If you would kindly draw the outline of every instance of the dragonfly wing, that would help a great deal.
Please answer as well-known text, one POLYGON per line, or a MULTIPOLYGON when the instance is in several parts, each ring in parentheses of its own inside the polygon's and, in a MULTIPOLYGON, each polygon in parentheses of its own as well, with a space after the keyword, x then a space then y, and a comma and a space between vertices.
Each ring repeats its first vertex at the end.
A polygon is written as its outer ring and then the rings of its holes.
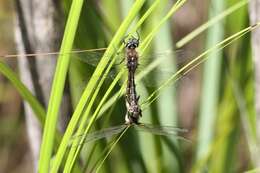
POLYGON ((193 58, 194 54, 192 51, 184 50, 185 49, 181 49, 175 50, 169 49, 161 52, 151 53, 144 53, 139 56, 139 60, 140 64, 142 64, 146 65, 155 60, 156 59, 163 59, 163 62, 166 62, 167 60, 174 59, 176 66, 178 66, 182 64, 184 64, 193 58))
POLYGON ((78 54, 73 54, 72 57, 77 59, 83 62, 93 66, 97 66, 97 65, 101 59, 104 53, 104 51, 94 51, 92 52, 86 52, 78 54))
POLYGON ((75 136, 73 136, 72 141, 73 142, 74 140, 78 140, 78 143, 75 145, 73 143, 73 146, 76 146, 83 145, 85 143, 91 142, 104 138, 108 138, 114 135, 121 133, 128 125, 124 124, 122 125, 120 125, 108 128, 103 129, 92 133, 79 135, 75 136))
POLYGON ((158 126, 150 124, 145 124, 141 123, 139 124, 134 126, 136 129, 142 131, 151 133, 156 135, 169 136, 173 136, 171 135, 178 136, 176 137, 181 139, 188 140, 183 137, 177 135, 181 134, 179 133, 184 133, 188 132, 187 129, 177 128, 179 127, 167 126, 158 126))
MULTIPOLYGON (((104 52, 105 51, 93 51, 89 52, 85 52, 77 54, 75 52, 72 57, 78 60, 83 63, 85 63, 94 67, 96 67, 100 61, 103 56, 104 52)), ((124 57, 123 53, 116 53, 114 59, 115 57, 115 60, 110 71, 106 74, 105 74, 98 76, 91 76, 91 77, 96 79, 97 80, 101 79, 101 77, 103 77, 109 80, 111 80, 115 79, 118 74, 120 69, 123 67, 125 68, 124 63, 124 57)), ((123 84, 123 80, 119 80, 119 84, 121 85, 123 84)), ((89 78, 86 78, 86 82, 88 79, 89 78)), ((124 69, 125 71, 127 70, 125 69, 124 69)), ((112 61, 111 59, 110 61, 112 61)), ((84 82, 85 84, 85 81, 84 82)))
POLYGON ((191 60, 191 56, 187 55, 186 51, 178 50, 176 51, 166 51, 161 53, 149 55, 139 58, 140 60, 139 65, 137 70, 138 78, 143 82, 145 86, 159 86, 170 78, 173 77, 177 80, 181 78, 186 80, 186 76, 185 75, 181 73, 177 75, 176 72, 185 64, 191 60), (175 58, 173 57, 177 57, 177 59, 175 58))
MULTIPOLYGON (((98 51, 93 51, 80 53, 76 54, 77 53, 73 54, 73 57, 81 61, 90 65, 95 66, 93 67, 97 66, 104 54, 105 50, 100 51, 100 50, 98 51)), ((120 64, 124 59, 124 53, 122 52, 118 53, 117 53, 113 56, 115 56, 115 65, 120 64)))

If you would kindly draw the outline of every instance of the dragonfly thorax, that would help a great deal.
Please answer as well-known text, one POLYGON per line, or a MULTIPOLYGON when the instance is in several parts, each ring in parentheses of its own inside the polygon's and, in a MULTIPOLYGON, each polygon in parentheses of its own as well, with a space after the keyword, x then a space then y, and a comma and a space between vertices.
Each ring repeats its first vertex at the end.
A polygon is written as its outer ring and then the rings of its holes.
POLYGON ((136 69, 138 65, 138 56, 137 52, 133 49, 128 49, 126 53, 127 59, 127 65, 126 63, 128 70, 129 68, 130 72, 134 72, 136 69))

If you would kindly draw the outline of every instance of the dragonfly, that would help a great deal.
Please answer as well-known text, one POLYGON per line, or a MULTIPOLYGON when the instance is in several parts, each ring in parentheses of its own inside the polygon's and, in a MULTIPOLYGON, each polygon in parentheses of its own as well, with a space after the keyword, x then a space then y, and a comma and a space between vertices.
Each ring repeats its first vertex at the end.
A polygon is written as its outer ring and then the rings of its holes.
MULTIPOLYGON (((120 125, 108 128, 103 129, 99 131, 89 134, 85 134, 81 135, 81 138, 84 138, 84 142, 94 141, 103 138, 109 137, 118 134, 127 128, 132 127, 138 130, 149 132, 158 135, 166 135, 164 136, 174 135, 178 138, 178 133, 188 132, 187 130, 181 128, 169 126, 158 126, 139 122, 140 117, 142 117, 142 110, 138 102, 139 102, 140 96, 137 95, 136 89, 135 78, 136 72, 142 71, 144 67, 149 65, 153 63, 155 58, 158 58, 161 63, 173 56, 173 54, 177 54, 177 57, 182 58, 191 52, 183 52, 182 50, 178 51, 167 51, 159 53, 151 54, 138 55, 136 49, 138 48, 140 39, 138 35, 138 38, 130 37, 127 43, 124 39, 125 50, 126 48, 126 53, 116 53, 117 58, 114 67, 108 77, 113 78, 115 72, 113 71, 117 68, 119 64, 122 64, 122 60, 126 59, 126 67, 128 74, 126 92, 125 99, 127 111, 125 117, 125 123, 120 125), (140 64, 140 58, 142 61, 140 64)), ((95 66, 99 63, 100 59, 103 55, 107 48, 99 48, 101 49, 85 50, 75 50, 68 53, 77 59, 90 65, 95 66)), ((47 52, 43 53, 37 53, 18 55, 5 55, 0 57, 8 58, 19 57, 23 56, 27 57, 44 56, 59 55, 59 52, 47 52)), ((165 74, 167 75, 176 71, 175 69, 170 69, 165 73, 161 71, 157 72, 157 74, 165 74)), ((145 79, 147 80, 146 85, 153 84, 150 79, 154 77, 149 77, 145 79)), ((186 62, 190 60, 186 58, 181 60, 177 64, 186 62)), ((183 140, 185 138, 179 137, 183 140)))
POLYGON ((126 111, 125 120, 124 124, 104 129, 94 132, 90 134, 80 135, 83 139, 80 144, 112 136, 120 133, 130 127, 133 127, 138 130, 149 132, 156 135, 160 135, 169 136, 174 135, 178 138, 185 139, 177 134, 180 133, 187 132, 187 130, 171 126, 158 126, 150 124, 141 123, 139 120, 142 116, 142 110, 139 104, 139 100, 140 96, 137 94, 135 80, 135 73, 139 65, 138 61, 139 57, 136 49, 139 44, 139 38, 132 37, 126 42, 124 41, 126 52, 126 65, 128 72, 126 91, 125 95, 126 111))

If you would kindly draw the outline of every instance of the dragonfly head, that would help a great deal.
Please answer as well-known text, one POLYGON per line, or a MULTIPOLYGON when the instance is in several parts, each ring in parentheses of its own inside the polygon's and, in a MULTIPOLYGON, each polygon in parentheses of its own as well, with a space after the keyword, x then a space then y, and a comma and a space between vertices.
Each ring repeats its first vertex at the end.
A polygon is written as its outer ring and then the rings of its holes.
POLYGON ((125 43, 125 47, 129 49, 134 49, 138 47, 139 45, 139 39, 133 37, 131 38, 126 42, 128 43, 125 43))

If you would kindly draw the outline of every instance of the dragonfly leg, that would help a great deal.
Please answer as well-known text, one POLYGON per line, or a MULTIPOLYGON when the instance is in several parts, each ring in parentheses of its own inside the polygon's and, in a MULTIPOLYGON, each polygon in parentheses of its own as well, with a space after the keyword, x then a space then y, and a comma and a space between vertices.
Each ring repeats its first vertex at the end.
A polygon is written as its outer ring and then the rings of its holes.
POLYGON ((138 31, 136 31, 137 35, 137 39, 139 42, 140 38, 140 35, 138 31))
POLYGON ((124 45, 126 45, 126 41, 124 40, 130 35, 127 35, 123 37, 121 41, 124 45))

